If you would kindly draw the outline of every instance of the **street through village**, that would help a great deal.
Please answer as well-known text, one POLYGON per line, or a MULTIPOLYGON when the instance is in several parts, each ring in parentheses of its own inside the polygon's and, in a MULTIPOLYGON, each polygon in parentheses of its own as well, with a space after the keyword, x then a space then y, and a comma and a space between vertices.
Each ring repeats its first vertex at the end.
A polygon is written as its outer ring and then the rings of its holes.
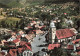
POLYGON ((40 45, 48 44, 45 42, 45 36, 47 33, 46 31, 45 34, 41 35, 38 35, 34 38, 32 43, 31 44, 33 53, 35 53, 42 50, 43 48, 47 49, 47 47, 40 47, 40 45))

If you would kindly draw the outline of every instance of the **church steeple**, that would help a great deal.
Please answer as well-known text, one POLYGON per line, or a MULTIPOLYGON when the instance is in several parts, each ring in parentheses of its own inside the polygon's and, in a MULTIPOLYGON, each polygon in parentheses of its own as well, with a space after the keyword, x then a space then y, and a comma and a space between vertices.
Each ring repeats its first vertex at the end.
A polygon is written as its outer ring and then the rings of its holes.
POLYGON ((50 26, 50 30, 51 34, 49 35, 51 35, 50 39, 51 37, 51 42, 52 44, 56 42, 55 41, 56 36, 55 38, 56 32, 56 28, 55 24, 53 20, 51 20, 50 26))

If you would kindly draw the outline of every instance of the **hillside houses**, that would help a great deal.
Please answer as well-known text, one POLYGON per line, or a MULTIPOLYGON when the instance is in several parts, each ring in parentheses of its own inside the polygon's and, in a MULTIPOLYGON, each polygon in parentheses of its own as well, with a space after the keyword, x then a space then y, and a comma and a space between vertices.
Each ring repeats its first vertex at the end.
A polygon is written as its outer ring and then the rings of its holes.
MULTIPOLYGON (((18 56, 17 51, 20 51, 16 48, 20 48, 18 47, 21 46, 22 50, 29 50, 31 51, 31 47, 29 43, 23 40, 20 39, 25 37, 21 36, 25 33, 23 31, 19 31, 19 34, 21 34, 20 38, 19 36, 18 38, 17 33, 13 33, 12 31, 12 37, 7 40, 3 40, 0 42, 2 42, 1 46, 7 46, 8 49, 5 50, 8 50, 9 52, 8 51, 6 55, 10 54, 12 56, 16 56, 17 54, 18 56), (12 50, 15 52, 14 54, 12 51, 12 50), (23 43, 24 43, 24 44, 23 45, 23 43), (28 47, 28 45, 29 45, 29 46, 28 47), (24 48, 25 48, 26 49, 24 49, 24 48), (15 55, 12 55, 13 54, 15 55)), ((4 50, 4 49, 0 48, 3 50, 4 50)))
MULTIPOLYGON (((32 53, 31 43, 33 42, 33 38, 36 37, 37 35, 44 34, 45 32, 40 29, 45 28, 45 26, 44 25, 39 25, 40 24, 40 21, 37 21, 37 22, 36 21, 32 21, 29 26, 26 27, 27 29, 25 29, 25 32, 21 30, 17 32, 17 31, 15 32, 15 31, 12 31, 9 33, 12 36, 8 37, 8 39, 1 40, 1 43, 0 46, 6 46, 7 49, 6 50, 9 50, 7 51, 7 54, 4 54, 4 55, 11 55, 11 56, 22 55, 24 56, 25 54, 24 53, 26 53, 26 56, 27 54, 31 53, 30 55, 33 55, 33 53, 32 53), (29 30, 28 32, 27 30, 29 30), (22 52, 21 50, 23 50, 22 52), (19 52, 17 53, 17 51, 19 52), (30 29, 32 29, 30 30, 30 29), (13 52, 13 51, 15 51, 13 52), (20 53, 18 54, 18 53, 20 53), (19 50, 20 49, 20 50, 19 50), (15 53, 14 52, 15 52, 15 53), (14 55, 13 55, 14 54, 14 55)), ((1 51, 4 50, 4 48, 3 49, 1 48, 1 51)), ((4 30, 3 30, 4 31, 4 30)), ((9 32, 9 31, 8 31, 9 32)), ((5 53, 5 52, 4 53, 5 53)))

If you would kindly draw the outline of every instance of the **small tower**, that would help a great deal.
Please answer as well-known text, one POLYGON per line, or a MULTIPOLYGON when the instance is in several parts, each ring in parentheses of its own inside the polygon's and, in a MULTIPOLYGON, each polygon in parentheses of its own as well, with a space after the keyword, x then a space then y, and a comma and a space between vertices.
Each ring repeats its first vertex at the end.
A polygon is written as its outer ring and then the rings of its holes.
POLYGON ((52 44, 56 42, 55 41, 56 29, 55 22, 52 20, 50 24, 50 33, 51 33, 49 38, 51 38, 51 40, 50 40, 52 44))

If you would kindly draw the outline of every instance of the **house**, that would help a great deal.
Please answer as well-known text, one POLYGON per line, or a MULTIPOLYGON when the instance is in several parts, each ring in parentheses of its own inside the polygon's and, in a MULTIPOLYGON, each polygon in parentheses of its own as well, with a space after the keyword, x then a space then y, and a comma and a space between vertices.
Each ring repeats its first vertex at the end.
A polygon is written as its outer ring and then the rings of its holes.
POLYGON ((54 43, 58 43, 56 42, 60 43, 64 42, 69 43, 71 41, 76 39, 76 35, 72 30, 68 29, 62 29, 56 30, 54 29, 53 31, 49 30, 49 34, 48 32, 46 39, 48 43, 51 43, 53 40, 54 43), (55 35, 54 39, 50 38, 54 35, 55 35), (52 33, 53 33, 53 34, 52 35, 52 33))
POLYGON ((35 23, 40 24, 41 21, 38 21, 35 23))
POLYGON ((8 42, 5 40, 0 41, 2 42, 2 46, 4 46, 4 42, 8 42))
POLYGON ((0 52, 0 56, 4 56, 6 54, 4 52, 0 52))
POLYGON ((16 47, 15 43, 13 42, 4 42, 4 46, 11 47, 16 47))
POLYGON ((69 29, 71 30, 76 34, 79 32, 74 28, 69 29))
POLYGON ((72 45, 67 45, 67 49, 69 50, 73 50, 74 48, 74 46, 72 45))
MULTIPOLYGON (((24 51, 26 51, 24 50, 28 51, 26 50, 31 51, 31 47, 30 43, 28 43, 24 41, 20 41, 20 45, 18 45, 22 47, 13 48, 15 49, 12 48, 10 49, 8 54, 6 55, 9 56, 7 55, 11 56, 15 56, 20 55, 22 56, 24 51)), ((13 41, 16 43, 17 41, 18 40, 13 41)), ((16 47, 16 46, 15 45, 15 47, 16 47)))
POLYGON ((17 32, 20 33, 18 34, 22 36, 20 37, 25 37, 26 34, 22 31, 17 32))
POLYGON ((21 38, 21 35, 17 35, 17 39, 21 38))
POLYGON ((25 38, 26 36, 26 40, 27 38, 29 43, 30 42, 33 40, 34 36, 34 34, 26 34, 25 38))
POLYGON ((41 29, 47 27, 45 25, 39 26, 40 25, 35 25, 35 27, 41 29))
POLYGON ((33 21, 29 24, 32 26, 37 23, 35 22, 37 21, 33 21))
POLYGON ((17 45, 15 46, 19 46, 20 40, 21 39, 16 39, 12 41, 17 45))
POLYGON ((77 49, 78 50, 80 50, 80 39, 75 39, 77 40, 73 40, 72 42, 76 52, 77 49))
POLYGON ((13 56, 17 56, 17 49, 10 49, 9 52, 10 55, 13 56))
POLYGON ((56 33, 57 38, 59 43, 63 41, 74 40, 76 39, 76 35, 72 30, 68 29, 59 29, 61 30, 57 30, 56 33))
POLYGON ((55 47, 58 48, 60 47, 60 44, 49 44, 48 49, 49 50, 51 50, 55 48, 55 47))
POLYGON ((16 39, 16 33, 15 32, 11 32, 11 36, 8 40, 7 38, 7 41, 12 41, 16 39))
POLYGON ((13 32, 11 30, 4 28, 0 28, 0 34, 6 34, 4 35, 11 34, 7 32, 13 32))
POLYGON ((28 26, 23 29, 27 30, 33 28, 30 26, 28 26))
POLYGON ((37 30, 36 29, 36 34, 43 34, 44 32, 45 31, 37 30))
POLYGON ((23 56, 33 56, 33 52, 28 50, 26 50, 23 52, 23 56))
POLYGON ((5 53, 5 55, 3 56, 7 55, 8 51, 9 50, 3 50, 1 51, 5 53))
POLYGON ((42 31, 38 29, 39 30, 32 30, 34 31, 36 35, 41 34, 45 33, 43 32, 45 31, 42 31))
POLYGON ((18 47, 18 55, 22 56, 22 54, 24 50, 22 47, 18 47))
POLYGON ((22 53, 23 49, 24 48, 18 48, 18 52, 21 53, 22 53))
POLYGON ((11 32, 12 37, 13 36, 16 36, 16 32, 11 32))
POLYGON ((29 40, 25 37, 21 37, 21 41, 23 41, 28 42, 29 40))
POLYGON ((7 12, 2 12, 3 15, 6 15, 7 12))
POLYGON ((79 55, 80 55, 80 51, 76 53, 78 54, 79 55))
POLYGON ((6 41, 12 41, 16 39, 16 36, 13 36, 6 41))
POLYGON ((18 32, 20 35, 24 34, 24 32, 22 30, 18 32))
POLYGON ((26 41, 21 41, 20 44, 20 46, 25 46, 27 49, 28 50, 32 51, 30 43, 24 42, 26 41))

